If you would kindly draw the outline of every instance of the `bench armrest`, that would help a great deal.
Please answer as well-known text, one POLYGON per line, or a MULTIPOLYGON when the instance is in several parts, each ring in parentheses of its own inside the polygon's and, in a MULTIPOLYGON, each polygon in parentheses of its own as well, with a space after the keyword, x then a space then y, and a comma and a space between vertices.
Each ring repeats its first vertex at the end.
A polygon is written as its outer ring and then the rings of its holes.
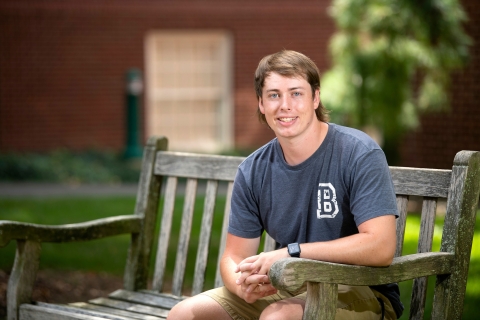
POLYGON ((60 225, 44 225, 11 221, 0 221, 0 247, 6 246, 12 240, 29 240, 39 242, 67 242, 92 240, 127 233, 139 233, 142 222, 142 217, 133 215, 125 215, 99 219, 81 223, 60 225))
POLYGON ((269 275, 272 285, 278 289, 290 291, 295 291, 301 288, 305 282, 330 283, 352 285, 375 285, 398 282, 431 275, 451 273, 453 267, 454 257, 454 253, 436 252, 414 254, 395 258, 390 266, 386 267, 371 267, 341 264, 298 258, 288 258, 282 259, 274 263, 270 270, 269 275))
POLYGON ((30 302, 34 283, 38 269, 40 259, 41 247, 41 242, 63 242, 84 241, 93 240, 115 235, 140 233, 143 221, 143 216, 139 215, 124 215, 99 219, 80 223, 60 225, 44 225, 4 220, 0 222, 0 247, 6 246, 11 240, 17 240, 17 247, 14 265, 8 283, 7 314, 18 316, 18 312, 20 304, 30 302))

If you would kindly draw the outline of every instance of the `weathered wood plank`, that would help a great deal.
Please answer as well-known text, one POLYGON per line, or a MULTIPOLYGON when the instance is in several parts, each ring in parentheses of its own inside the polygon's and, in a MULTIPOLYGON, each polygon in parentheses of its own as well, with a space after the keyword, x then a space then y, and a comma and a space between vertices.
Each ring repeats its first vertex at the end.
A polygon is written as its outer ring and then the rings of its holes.
POLYGON ((245 159, 241 157, 211 155, 195 154, 175 152, 158 152, 155 167, 155 174, 160 175, 171 175, 181 177, 201 179, 207 179, 233 181, 239 164, 245 159))
POLYGON ((131 290, 146 288, 149 275, 149 270, 151 254, 151 249, 153 246, 153 241, 159 201, 159 196, 162 184, 162 177, 153 175, 155 158, 157 150, 167 150, 168 140, 164 137, 160 138, 152 137, 148 141, 144 149, 142 164, 142 168, 139 181, 135 209, 135 215, 142 218, 143 221, 141 233, 132 235, 132 241, 128 253, 127 261, 124 274, 124 288, 131 290))
POLYGON ((141 314, 134 312, 127 311, 119 309, 108 307, 100 305, 96 305, 83 302, 79 302, 75 303, 71 303, 68 305, 75 307, 98 312, 116 315, 126 317, 129 319, 153 320, 159 320, 167 318, 165 317, 155 316, 151 315, 141 314))
POLYGON ((39 265, 41 249, 41 245, 39 242, 18 240, 17 243, 16 253, 13 268, 9 278, 7 292, 7 320, 18 320, 18 309, 21 304, 30 302, 34 284, 39 265))
POLYGON ((203 289, 209 249, 209 245, 212 228, 213 216, 218 186, 218 181, 214 180, 208 180, 207 185, 204 206, 201 228, 200 239, 198 245, 194 278, 192 289, 192 295, 196 295, 203 291, 203 289))
POLYGON ((306 320, 335 320, 337 302, 338 296, 338 284, 321 283, 307 282, 307 297, 303 319, 306 320))
POLYGON ((170 309, 179 302, 183 300, 182 298, 168 294, 162 294, 158 293, 148 290, 141 290, 137 292, 130 291, 124 290, 117 290, 110 294, 108 298, 114 299, 121 300, 134 303, 139 303, 145 305, 170 309))
POLYGON ((434 230, 435 226, 435 221, 437 202, 437 198, 424 198, 422 205, 421 222, 418 247, 417 253, 429 252, 432 250, 434 230))
POLYGON ((188 247, 191 233, 192 224, 196 194, 197 184, 198 183, 197 179, 187 179, 186 192, 180 231, 175 264, 172 287, 172 293, 178 296, 182 296, 182 289, 186 265, 188 251, 188 247))
MULTIPOLYGON (((25 320, 105 320, 105 317, 100 317, 78 313, 72 313, 72 312, 55 309, 49 307, 32 305, 30 304, 23 304, 20 308, 19 315, 20 313, 20 319, 25 320)), ((111 317, 108 319, 119 320, 124 320, 124 319, 117 317, 118 318, 111 317)))
MULTIPOLYGON (((135 317, 121 315, 109 312, 106 313, 87 309, 80 308, 70 305, 62 305, 39 302, 35 305, 42 307, 47 308, 58 311, 62 311, 74 314, 79 314, 89 316, 102 318, 116 320, 127 320, 132 319, 135 317)), ((114 309, 109 309, 112 310, 114 309)))
POLYGON ((265 233, 264 238, 265 236, 264 245, 264 252, 272 251, 275 250, 276 243, 274 239, 267 233, 265 233))
POLYGON ((463 307, 474 230, 475 220, 480 190, 480 152, 468 151, 462 151, 456 154, 454 161, 454 165, 452 169, 452 176, 449 197, 447 200, 447 210, 445 218, 441 246, 440 250, 443 252, 451 252, 455 254, 455 271, 448 277, 437 277, 432 314, 432 319, 461 319, 463 307))
POLYGON ((451 176, 451 170, 428 169, 399 167, 390 167, 390 170, 395 189, 396 194, 422 196, 447 198, 451 176))
MULTIPOLYGON (((430 252, 432 248, 435 223, 435 218, 437 202, 437 198, 424 198, 422 206, 421 221, 419 240, 417 252, 419 253, 430 252)), ((414 279, 410 307, 410 320, 420 320, 424 318, 424 313, 427 289, 428 281, 428 277, 423 277, 414 279)))
POLYGON ((134 312, 138 314, 150 315, 166 317, 168 314, 169 308, 164 308, 160 306, 149 306, 145 305, 138 301, 134 302, 130 302, 124 301, 105 298, 99 298, 95 299, 89 300, 89 303, 95 305, 105 307, 112 308, 120 310, 134 312))
POLYGON ((219 287, 223 286, 223 281, 221 277, 220 270, 220 264, 223 253, 225 249, 226 239, 228 231, 228 227, 230 212, 231 206, 230 208, 231 199, 233 188, 233 182, 229 182, 228 184, 226 197, 226 201, 223 220, 221 235, 221 239, 219 251, 218 255, 216 273, 214 286, 219 287))
POLYGON ((408 200, 410 198, 406 195, 397 195, 396 198, 397 204, 397 208, 399 216, 396 221, 396 235, 397 239, 395 257, 400 257, 402 254, 406 224, 407 210, 408 200))
POLYGON ((279 260, 272 265, 269 273, 270 281, 276 288, 284 290, 293 291, 298 290, 306 281, 333 283, 351 285, 371 285, 382 284, 405 281, 419 277, 427 276, 437 274, 446 274, 452 271, 455 256, 451 253, 433 252, 428 253, 414 254, 395 258, 392 264, 388 267, 371 267, 352 265, 346 265, 300 258, 287 258, 279 260))
POLYGON ((168 249, 172 224, 173 215, 178 179, 175 177, 168 177, 164 197, 164 208, 163 210, 161 226, 159 238, 157 246, 156 260, 154 272, 154 276, 152 285, 152 289, 156 291, 161 292, 163 288, 168 249))
POLYGON ((122 234, 139 232, 142 223, 141 218, 130 215, 125 215, 99 219, 86 222, 72 224, 58 225, 44 225, 29 223, 10 221, 0 221, 0 247, 4 246, 12 240, 27 240, 39 242, 63 242, 86 241, 122 234))

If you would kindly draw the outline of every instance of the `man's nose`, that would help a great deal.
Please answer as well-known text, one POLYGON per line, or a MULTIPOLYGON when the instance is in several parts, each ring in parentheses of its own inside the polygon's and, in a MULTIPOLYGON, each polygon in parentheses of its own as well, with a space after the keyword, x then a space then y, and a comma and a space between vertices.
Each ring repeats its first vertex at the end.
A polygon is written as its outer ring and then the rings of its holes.
POLYGON ((291 104, 290 97, 288 95, 284 95, 281 100, 281 106, 280 106, 282 110, 291 110, 291 104))

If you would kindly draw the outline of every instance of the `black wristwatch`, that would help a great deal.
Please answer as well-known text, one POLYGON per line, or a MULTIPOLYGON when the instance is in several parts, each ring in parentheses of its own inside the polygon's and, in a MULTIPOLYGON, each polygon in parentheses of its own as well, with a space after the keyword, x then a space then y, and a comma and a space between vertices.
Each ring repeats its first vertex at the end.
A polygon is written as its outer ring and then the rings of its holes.
POLYGON ((291 257, 300 257, 301 250, 299 244, 297 243, 292 243, 288 244, 288 252, 291 257))

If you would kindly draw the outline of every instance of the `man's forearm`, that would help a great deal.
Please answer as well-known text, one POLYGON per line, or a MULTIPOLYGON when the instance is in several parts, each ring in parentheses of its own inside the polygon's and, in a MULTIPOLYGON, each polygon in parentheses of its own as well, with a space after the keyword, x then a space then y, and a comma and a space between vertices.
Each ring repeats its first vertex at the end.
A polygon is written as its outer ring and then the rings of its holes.
POLYGON ((227 239, 224 253, 220 262, 220 271, 225 287, 231 292, 235 294, 249 303, 251 303, 261 298, 276 292, 276 289, 270 285, 262 285, 268 283, 267 269, 263 274, 253 269, 244 268, 242 271, 238 266, 251 259, 256 260, 257 258, 256 254, 259 246, 260 238, 244 238, 233 235, 229 233, 227 239), (237 281, 241 276, 243 280, 248 277, 248 281, 237 281))
POLYGON ((361 235, 355 235, 348 239, 344 238, 331 241, 311 243, 300 244, 302 251, 300 257, 310 259, 330 262, 355 265, 376 266, 386 266, 390 264, 393 257, 393 255, 387 254, 385 249, 381 246, 365 243, 370 241, 367 236, 361 235), (357 244, 362 241, 361 245, 357 244))
POLYGON ((220 271, 225 287, 231 292, 241 297, 241 290, 236 283, 236 281, 239 275, 234 271, 237 265, 237 263, 233 261, 231 257, 227 257, 223 256, 220 262, 220 271))
POLYGON ((359 265, 374 266, 386 266, 390 264, 395 253, 396 243, 395 220, 394 216, 383 216, 367 221, 359 226, 359 233, 349 236, 331 241, 301 244, 301 253, 300 257, 331 262, 359 265))

